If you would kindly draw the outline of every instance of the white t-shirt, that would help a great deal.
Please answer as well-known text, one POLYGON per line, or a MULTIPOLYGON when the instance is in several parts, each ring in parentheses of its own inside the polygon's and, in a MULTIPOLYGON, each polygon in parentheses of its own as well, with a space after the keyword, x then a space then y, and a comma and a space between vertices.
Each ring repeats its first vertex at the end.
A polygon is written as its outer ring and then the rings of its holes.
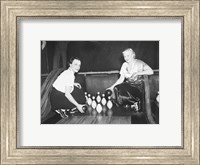
POLYGON ((126 62, 123 63, 121 68, 120 70, 120 74, 124 76, 125 78, 129 78, 135 73, 144 71, 146 68, 150 68, 147 64, 140 60, 138 60, 136 59, 134 64, 130 70, 128 68, 128 63, 126 62))
POLYGON ((59 91, 65 93, 65 87, 68 86, 72 87, 71 93, 73 91, 74 87, 74 82, 75 78, 74 73, 69 67, 68 69, 62 72, 57 78, 53 84, 53 87, 57 89, 59 91))

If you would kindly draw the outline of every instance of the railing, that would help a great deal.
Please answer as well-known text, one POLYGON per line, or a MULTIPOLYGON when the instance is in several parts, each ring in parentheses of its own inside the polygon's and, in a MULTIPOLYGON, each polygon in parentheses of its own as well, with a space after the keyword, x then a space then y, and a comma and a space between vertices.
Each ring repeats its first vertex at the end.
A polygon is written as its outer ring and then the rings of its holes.
MULTIPOLYGON (((119 70, 114 70, 110 71, 96 71, 82 72, 76 73, 81 75, 90 74, 113 74, 117 73, 115 74, 119 73, 119 70)), ((159 69, 154 69, 153 72, 154 70, 154 74, 159 74, 159 69)), ((46 74, 41 74, 42 77, 46 77, 45 76, 47 77, 49 73, 44 73, 46 74)))

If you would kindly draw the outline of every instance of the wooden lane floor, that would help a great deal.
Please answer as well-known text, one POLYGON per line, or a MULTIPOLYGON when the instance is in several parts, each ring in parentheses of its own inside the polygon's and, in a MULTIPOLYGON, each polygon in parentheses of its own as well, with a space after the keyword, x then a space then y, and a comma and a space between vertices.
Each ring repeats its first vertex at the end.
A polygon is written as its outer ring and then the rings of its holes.
POLYGON ((58 121, 56 124, 148 124, 148 120, 147 122, 146 115, 142 112, 136 112, 132 110, 123 108, 115 107, 113 107, 112 110, 108 110, 105 112, 103 113, 102 111, 100 114, 91 112, 89 114, 88 110, 85 114, 76 113, 73 115, 66 118, 64 118, 58 121))
POLYGON ((69 116, 71 117, 61 119, 57 124, 131 124, 131 116, 114 116, 108 117, 110 116, 104 116, 98 115, 96 116, 69 116))

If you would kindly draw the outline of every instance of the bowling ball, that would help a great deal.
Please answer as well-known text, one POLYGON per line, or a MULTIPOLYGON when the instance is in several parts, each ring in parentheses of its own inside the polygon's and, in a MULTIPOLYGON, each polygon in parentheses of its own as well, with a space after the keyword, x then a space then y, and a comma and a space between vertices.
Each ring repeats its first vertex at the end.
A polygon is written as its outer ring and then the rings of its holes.
POLYGON ((112 91, 109 89, 105 91, 105 96, 108 97, 112 95, 112 91))
POLYGON ((84 106, 82 107, 83 111, 87 111, 88 107, 87 109, 87 106, 84 106))

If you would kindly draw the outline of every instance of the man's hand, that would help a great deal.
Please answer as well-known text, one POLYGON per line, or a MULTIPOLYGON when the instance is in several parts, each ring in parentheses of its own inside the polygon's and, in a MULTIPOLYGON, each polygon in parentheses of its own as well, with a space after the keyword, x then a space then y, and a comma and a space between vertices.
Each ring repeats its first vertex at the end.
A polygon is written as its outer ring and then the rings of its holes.
POLYGON ((129 78, 134 81, 138 79, 137 78, 138 74, 137 73, 133 73, 131 77, 129 78))
POLYGON ((80 89, 82 88, 80 84, 78 83, 74 83, 74 87, 75 86, 80 89))
POLYGON ((83 106, 86 106, 83 104, 78 104, 77 107, 78 111, 82 113, 84 113, 83 106))
POLYGON ((110 87, 105 90, 109 90, 113 91, 113 87, 110 87))

